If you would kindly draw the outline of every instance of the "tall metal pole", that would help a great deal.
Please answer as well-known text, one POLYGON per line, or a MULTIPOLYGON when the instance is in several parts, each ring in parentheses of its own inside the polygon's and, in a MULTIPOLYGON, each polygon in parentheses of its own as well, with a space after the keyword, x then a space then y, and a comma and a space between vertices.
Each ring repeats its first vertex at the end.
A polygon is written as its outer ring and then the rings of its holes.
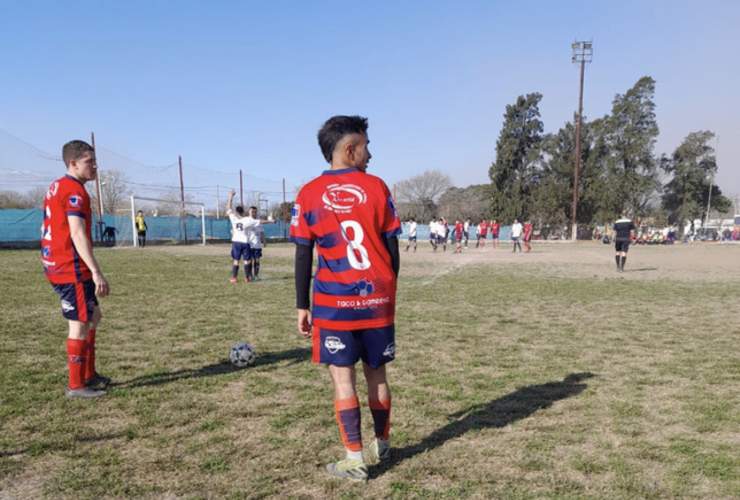
POLYGON ((572 62, 580 62, 580 76, 579 99, 576 132, 574 180, 572 209, 571 228, 571 239, 576 242, 577 236, 577 205, 578 199, 579 177, 581 149, 580 145, 581 141, 582 108, 583 98, 585 62, 591 62, 592 58, 592 42, 574 42, 572 45, 572 62))
MULTIPOLYGON (((711 175, 709 188, 708 197, 707 210, 705 220, 705 236, 708 229, 709 216, 711 204, 711 198, 712 190, 714 182, 714 172, 713 170, 711 175)), ((715 158, 717 158, 719 140, 719 136, 717 136, 717 147, 715 151, 715 158)))
POLYGON ((284 238, 287 238, 286 215, 286 197, 285 182, 285 178, 282 179, 283 197, 283 226, 284 238))
MULTIPOLYGON (((96 175, 95 183, 96 187, 98 211, 98 228, 96 232, 98 236, 99 241, 102 241, 102 202, 100 180, 100 176, 96 175)), ((91 132, 91 145, 94 151, 95 149, 95 143, 94 132, 91 132)))
POLYGON ((240 194, 240 204, 243 208, 244 205, 243 192, 243 180, 242 171, 240 168, 239 174, 240 194))
POLYGON ((181 206, 181 215, 182 221, 184 242, 187 243, 186 221, 185 212, 185 207, 184 188, 183 179, 182 166, 181 155, 178 155, 179 172, 180 182, 181 206))
POLYGON ((216 211, 216 218, 219 219, 220 217, 220 209, 219 204, 220 206, 219 186, 217 185, 216 185, 216 196, 217 200, 216 211))

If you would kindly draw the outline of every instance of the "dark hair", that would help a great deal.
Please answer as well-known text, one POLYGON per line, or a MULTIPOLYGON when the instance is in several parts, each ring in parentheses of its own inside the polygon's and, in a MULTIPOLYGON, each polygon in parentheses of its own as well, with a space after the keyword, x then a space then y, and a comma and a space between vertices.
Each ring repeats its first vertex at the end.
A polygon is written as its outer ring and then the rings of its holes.
POLYGON ((69 166, 70 162, 74 160, 77 160, 83 156, 88 152, 94 152, 94 149, 86 142, 79 140, 72 140, 65 144, 62 149, 62 154, 63 160, 66 166, 69 166))
POLYGON ((346 135, 353 134, 367 134, 368 122, 367 118, 356 116, 348 116, 338 115, 327 120, 318 133, 318 142, 322 153, 327 162, 331 163, 333 153, 337 145, 346 135))
POLYGON ((239 215, 243 215, 244 213, 244 208, 241 206, 237 206, 235 210, 239 215))
POLYGON ((253 206, 250 206, 249 209, 250 210, 255 209, 253 210, 257 210, 257 207, 253 206))

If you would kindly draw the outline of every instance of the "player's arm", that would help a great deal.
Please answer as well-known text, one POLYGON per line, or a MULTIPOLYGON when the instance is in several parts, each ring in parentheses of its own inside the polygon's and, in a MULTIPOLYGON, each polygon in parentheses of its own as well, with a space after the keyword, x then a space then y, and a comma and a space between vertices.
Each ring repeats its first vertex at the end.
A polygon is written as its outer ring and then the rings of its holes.
POLYGON ((230 192, 227 204, 227 209, 230 213, 232 210, 232 204, 235 193, 235 190, 231 189, 230 192))
POLYGON ((397 236, 394 236, 383 240, 385 245, 388 250, 391 257, 391 263, 394 274, 398 279, 400 267, 400 258, 399 245, 398 241, 397 236))
POLYGON ((307 338, 311 337, 310 291, 311 274, 313 263, 313 245, 309 245, 297 244, 295 256, 295 275, 296 297, 296 305, 298 312, 298 329, 300 334, 307 338))
POLYGON ((85 218, 74 215, 68 215, 67 217, 70 229, 71 238, 77 252, 90 269, 93 276, 93 281, 96 286, 96 296, 101 297, 107 296, 109 292, 109 286, 94 256, 91 244, 87 237, 85 218))

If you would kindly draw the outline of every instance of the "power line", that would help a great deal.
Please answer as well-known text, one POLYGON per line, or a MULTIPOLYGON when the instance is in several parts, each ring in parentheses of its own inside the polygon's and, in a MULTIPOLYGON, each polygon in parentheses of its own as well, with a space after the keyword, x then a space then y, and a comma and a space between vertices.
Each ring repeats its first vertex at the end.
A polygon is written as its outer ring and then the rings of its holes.
POLYGON ((54 161, 63 161, 61 156, 55 155, 48 153, 20 138, 16 136, 4 129, 0 128, 0 132, 2 132, 8 136, 14 139, 31 148, 38 154, 41 156, 54 161))

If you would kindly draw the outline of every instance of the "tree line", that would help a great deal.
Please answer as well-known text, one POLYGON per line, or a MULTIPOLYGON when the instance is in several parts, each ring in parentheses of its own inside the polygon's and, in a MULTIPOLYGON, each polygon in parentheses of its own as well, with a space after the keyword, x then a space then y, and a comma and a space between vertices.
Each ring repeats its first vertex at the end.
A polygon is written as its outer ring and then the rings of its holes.
POLYGON ((725 213, 731 208, 731 202, 712 181, 718 168, 712 143, 716 135, 709 131, 697 131, 689 134, 671 155, 657 155, 654 150, 659 132, 654 103, 655 81, 646 75, 624 94, 617 94, 612 102, 611 114, 590 121, 582 118, 580 151, 575 153, 577 115, 555 133, 545 133, 539 110, 542 93, 520 95, 515 102, 506 106, 503 125, 496 144, 496 158, 487 172, 491 183, 458 188, 453 186, 450 178, 438 171, 429 171, 398 183, 396 189, 398 210, 403 219, 414 217, 425 222, 435 215, 456 219, 471 217, 475 220, 496 218, 506 225, 515 218, 531 220, 537 226, 568 227, 572 217, 575 155, 580 154, 576 221, 578 225, 590 227, 611 222, 625 209, 637 220, 651 217, 666 224, 676 224, 682 229, 684 222, 705 216, 709 201, 713 210, 725 213))

